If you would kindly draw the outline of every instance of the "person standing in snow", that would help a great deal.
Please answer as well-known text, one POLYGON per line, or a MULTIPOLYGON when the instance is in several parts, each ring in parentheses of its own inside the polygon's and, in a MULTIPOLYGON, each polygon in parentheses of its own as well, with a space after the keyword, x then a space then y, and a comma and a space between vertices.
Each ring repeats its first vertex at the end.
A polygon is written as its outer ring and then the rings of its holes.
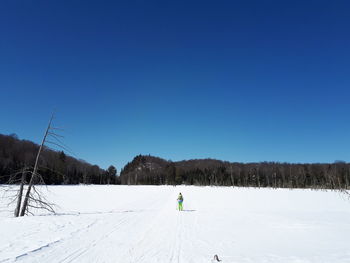
POLYGON ((177 200, 178 202, 178 210, 181 211, 183 210, 183 197, 181 193, 180 192, 177 200))

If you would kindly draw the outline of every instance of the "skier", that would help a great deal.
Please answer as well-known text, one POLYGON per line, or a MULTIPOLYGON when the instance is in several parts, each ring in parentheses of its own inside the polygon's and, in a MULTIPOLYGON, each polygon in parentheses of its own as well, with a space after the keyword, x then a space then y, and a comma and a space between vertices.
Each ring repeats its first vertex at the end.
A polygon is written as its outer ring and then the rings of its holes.
POLYGON ((177 199, 178 203, 178 210, 181 211, 183 210, 183 197, 181 193, 179 193, 179 195, 177 199))

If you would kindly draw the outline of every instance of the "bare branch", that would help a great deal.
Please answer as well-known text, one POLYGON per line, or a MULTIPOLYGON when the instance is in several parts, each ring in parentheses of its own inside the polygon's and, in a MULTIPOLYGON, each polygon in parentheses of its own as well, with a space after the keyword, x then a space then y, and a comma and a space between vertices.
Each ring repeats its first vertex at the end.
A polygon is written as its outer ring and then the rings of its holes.
POLYGON ((60 135, 56 133, 52 132, 48 132, 48 135, 54 136, 62 138, 64 138, 64 136, 62 135, 60 135))
POLYGON ((57 130, 64 131, 65 129, 64 128, 55 126, 56 127, 50 127, 51 130, 57 130))
POLYGON ((46 142, 57 146, 61 148, 67 152, 71 153, 72 155, 76 156, 75 153, 71 152, 70 150, 59 144, 51 141, 46 141, 46 142))
POLYGON ((69 147, 65 144, 59 139, 54 136, 51 136, 51 138, 53 138, 57 141, 60 146, 61 147, 63 148, 64 146, 65 150, 66 150, 74 155, 75 155, 72 151, 70 147, 69 147))

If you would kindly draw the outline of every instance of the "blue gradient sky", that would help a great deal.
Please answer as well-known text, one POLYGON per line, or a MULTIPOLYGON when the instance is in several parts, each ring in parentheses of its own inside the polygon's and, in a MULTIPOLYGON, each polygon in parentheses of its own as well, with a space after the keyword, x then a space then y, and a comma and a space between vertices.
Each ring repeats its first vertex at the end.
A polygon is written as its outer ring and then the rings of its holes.
POLYGON ((0 134, 17 133, 20 138, 39 142, 52 111, 56 109, 55 125, 64 128, 65 142, 78 157, 105 168, 112 164, 117 166, 118 171, 137 154, 150 154, 173 160, 208 157, 233 161, 332 162, 336 160, 350 161, 349 85, 350 81, 350 1, 173 1, 169 3, 162 1, 5 1, 0 2, 0 134))

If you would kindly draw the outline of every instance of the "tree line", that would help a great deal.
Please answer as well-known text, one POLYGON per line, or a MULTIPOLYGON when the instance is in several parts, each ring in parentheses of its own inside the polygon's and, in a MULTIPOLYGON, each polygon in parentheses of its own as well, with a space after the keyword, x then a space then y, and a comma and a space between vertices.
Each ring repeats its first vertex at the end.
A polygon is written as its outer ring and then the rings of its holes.
MULTIPOLYGON (((57 151, 44 147, 40 161, 38 171, 46 184, 106 184, 145 185, 200 185, 258 187, 287 188, 341 189, 350 189, 350 164, 342 161, 337 161, 333 163, 294 164, 290 163, 269 162, 249 163, 228 162, 211 159, 198 159, 175 162, 148 155, 138 155, 121 170, 120 176, 117 176, 117 170, 113 165, 105 170, 96 165, 93 165, 65 154, 63 151, 57 151)), ((8 183, 10 176, 21 171, 26 167, 30 169, 35 161, 35 156, 40 146, 28 140, 21 140, 15 135, 0 135, 0 184, 8 183)))
MULTIPOLYGON (((100 168, 99 166, 90 164, 82 160, 77 159, 65 154, 64 151, 57 151, 44 147, 40 160, 38 172, 41 176, 46 184, 115 184, 120 183, 117 174, 117 169, 112 165, 106 170, 100 168)), ((19 140, 16 134, 8 135, 4 135, 0 134, 0 184, 7 183, 13 174, 20 172, 24 167, 31 168, 34 164, 36 155, 40 146, 28 140, 19 140)))
POLYGON ((122 184, 128 184, 177 185, 181 184, 192 185, 236 186, 249 187, 295 188, 332 189, 349 189, 350 179, 350 164, 342 161, 337 161, 333 163, 294 164, 290 163, 267 162, 251 163, 234 163, 217 160, 209 159, 190 160, 177 162, 168 161, 160 158, 147 155, 138 155, 122 169, 120 177, 122 184))

